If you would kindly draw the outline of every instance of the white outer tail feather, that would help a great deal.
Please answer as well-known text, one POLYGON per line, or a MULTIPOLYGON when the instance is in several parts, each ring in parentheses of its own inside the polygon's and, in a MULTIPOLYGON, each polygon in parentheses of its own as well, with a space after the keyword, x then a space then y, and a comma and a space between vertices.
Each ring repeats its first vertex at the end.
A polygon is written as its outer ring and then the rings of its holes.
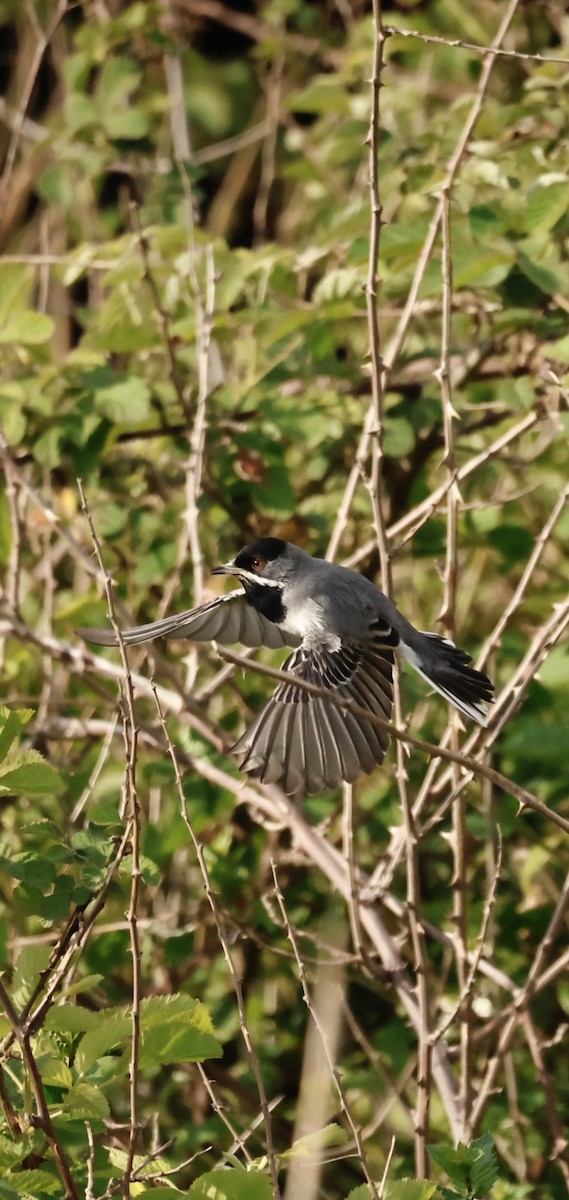
MULTIPOLYGON (((489 707, 484 701, 480 701, 478 706, 472 705, 454 695, 436 682, 427 674, 417 653, 405 642, 401 640, 400 647, 403 657, 426 682, 464 715, 472 719, 482 726, 487 728, 489 717, 489 707)), ((448 646, 456 646, 449 638, 442 639, 448 646)))

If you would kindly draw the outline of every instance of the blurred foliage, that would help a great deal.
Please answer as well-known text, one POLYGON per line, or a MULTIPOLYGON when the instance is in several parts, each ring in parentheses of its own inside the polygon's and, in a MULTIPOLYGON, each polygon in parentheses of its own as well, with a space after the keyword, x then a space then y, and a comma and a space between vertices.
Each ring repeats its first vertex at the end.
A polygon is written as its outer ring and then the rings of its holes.
MULTIPOLYGON (((81 477, 117 596, 117 613, 130 623, 194 604, 201 582, 188 525, 190 483, 198 471, 199 540, 207 570, 258 534, 277 533, 323 555, 338 515, 371 398, 365 295, 370 219, 367 154, 373 21, 364 0, 269 0, 267 4, 105 3, 58 9, 52 0, 3 1, 0 247, 0 405, 5 473, 0 489, 0 561, 3 570, 1 756, 0 959, 16 1012, 45 994, 55 939, 80 927, 93 896, 105 894, 90 936, 63 975, 32 1040, 49 1110, 82 1194, 88 1184, 88 1121, 95 1195, 108 1195, 127 1164, 132 971, 128 921, 132 857, 114 860, 123 837, 123 738, 113 736, 117 681, 77 658, 76 625, 104 624, 107 614, 75 481, 81 477), (195 440, 205 356, 217 386, 207 398, 204 448, 195 440), (208 357, 203 332, 209 320, 213 340, 208 357)), ((457 466, 479 463, 460 483, 457 625, 461 643, 475 654, 510 600, 567 476, 569 324, 568 25, 564 4, 519 6, 505 45, 547 59, 499 56, 451 192, 453 310, 451 356, 457 466), (513 438, 497 453, 492 444, 511 430, 513 438)), ((140 729, 137 782, 143 817, 139 923, 142 980, 138 1178, 177 1171, 135 1193, 263 1199, 271 1194, 257 1086, 241 1035, 238 1007, 168 757, 145 735, 158 724, 148 691, 136 700, 140 729), (251 1149, 248 1165, 224 1123, 225 1113, 251 1149), (204 1060, 216 1104, 196 1066, 204 1060)), ((345 904, 316 867, 296 851, 286 830, 262 827, 214 773, 237 771, 182 710, 199 708, 223 735, 233 736, 267 696, 266 680, 235 674, 216 691, 217 656, 178 648, 152 651, 155 677, 184 698, 167 724, 180 753, 207 766, 209 774, 185 767, 183 792, 229 941, 268 1097, 279 1099, 272 1117, 276 1153, 284 1156, 293 1143, 307 1017, 291 949, 275 910, 271 857, 312 979, 349 936, 345 904)), ((550 1108, 567 1129, 569 1089, 560 1043, 569 1005, 566 977, 558 970, 530 1004, 533 1043, 520 1025, 473 1145, 455 1151, 442 1103, 433 1095, 430 1137, 437 1186, 415 1181, 411 1111, 416 1100, 415 1038, 388 978, 364 970, 356 955, 344 964, 348 1012, 338 1061, 345 1093, 364 1136, 372 1178, 381 1179, 395 1137, 389 1173, 392 1200, 486 1194, 495 1182, 488 1130, 499 1153, 495 1199, 568 1195, 550 1108)), ((382 211, 380 310, 384 354, 395 335, 442 186, 482 74, 479 51, 393 34, 387 42, 379 146, 382 211)), ((438 237, 421 281, 411 324, 387 378, 384 507, 393 536, 397 597, 408 618, 428 629, 440 612, 446 533, 443 502, 409 537, 396 524, 446 480, 439 368, 442 318, 441 243, 438 237)), ((523 987, 565 883, 567 856, 563 831, 503 795, 473 783, 468 790, 466 846, 469 939, 474 950, 497 861, 496 824, 502 829, 503 856, 484 954, 516 986, 523 987)), ((555 645, 493 753, 493 766, 567 814, 569 650, 555 645)), ((33 1108, 21 1054, 13 1043, 3 1060, 0 1197, 61 1195, 61 1179, 33 1108)), ((491 666, 499 688, 511 677, 533 636, 567 594, 568 511, 561 515, 491 666)), ((489 45, 505 12, 494 0, 388 5, 384 18, 394 28, 489 45)), ((356 788, 355 850, 361 871, 372 872, 402 818, 392 761, 356 788)), ((451 826, 448 813, 419 842, 424 921, 453 934, 451 826)), ((489 973, 476 975, 470 1067, 475 1094, 511 994, 489 973)), ((340 1143, 323 1168, 322 1197, 368 1196, 357 1157, 340 1143)), ((460 993, 453 955, 436 939, 429 940, 433 1001, 441 1015, 455 1013, 460 993)), ((402 683, 412 731, 436 741, 444 729, 445 708, 407 675, 402 683)), ((357 486, 341 536, 341 558, 374 539, 370 498, 363 479, 357 486)), ((341 797, 330 794, 308 799, 304 812, 341 849, 341 797)), ((406 764, 413 798, 424 780, 425 756, 413 752, 406 764)), ((414 968, 405 927, 386 906, 383 916, 414 968)), ((567 920, 561 915, 544 967, 564 952, 567 920)), ((379 560, 372 541, 359 569, 377 579, 379 560)), ((399 866, 390 891, 406 901, 405 866, 399 866)), ((344 1123, 332 1092, 328 1118, 344 1123)), ((447 1042, 458 1053, 456 1020, 447 1042)))

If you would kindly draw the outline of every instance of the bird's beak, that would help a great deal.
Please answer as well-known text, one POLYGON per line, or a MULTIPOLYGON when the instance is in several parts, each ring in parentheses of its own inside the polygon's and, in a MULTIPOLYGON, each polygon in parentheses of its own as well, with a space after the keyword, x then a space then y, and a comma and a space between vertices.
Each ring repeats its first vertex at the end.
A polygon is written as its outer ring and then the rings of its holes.
POLYGON ((239 571, 234 562, 228 562, 218 566, 211 571, 211 575, 223 575, 227 574, 234 575, 238 575, 239 571))

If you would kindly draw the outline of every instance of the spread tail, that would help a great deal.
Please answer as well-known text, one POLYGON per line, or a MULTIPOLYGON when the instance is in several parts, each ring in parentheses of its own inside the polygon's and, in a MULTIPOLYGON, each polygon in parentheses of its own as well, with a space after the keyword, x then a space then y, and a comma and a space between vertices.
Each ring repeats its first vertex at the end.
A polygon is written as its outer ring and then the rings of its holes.
POLYGON ((463 714, 485 727, 488 723, 489 707, 493 700, 493 686, 486 674, 469 666, 472 658, 449 640, 434 633, 414 631, 413 644, 402 640, 401 649, 405 658, 424 679, 463 714))

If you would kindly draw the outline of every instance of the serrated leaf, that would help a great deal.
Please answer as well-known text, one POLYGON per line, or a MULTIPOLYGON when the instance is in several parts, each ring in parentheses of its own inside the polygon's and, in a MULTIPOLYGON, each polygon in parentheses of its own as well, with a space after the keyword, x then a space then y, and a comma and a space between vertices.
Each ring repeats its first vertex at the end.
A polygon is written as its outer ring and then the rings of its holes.
POLYGON ((25 945, 18 955, 12 982, 12 999, 17 1009, 23 1008, 33 991, 41 973, 48 965, 51 955, 51 946, 43 944, 25 945))
POLYGON ((29 709, 9 709, 4 707, 0 707, 0 763, 3 761, 10 747, 15 739, 33 716, 33 710, 29 709))
POLYGON ((149 121, 147 116, 140 108, 126 108, 122 110, 118 109, 113 112, 107 112, 103 114, 103 126, 108 136, 113 139, 139 140, 147 136, 149 129, 149 121))
POLYGON ((52 337, 54 330, 54 320, 46 314, 29 310, 24 310, 8 318, 0 327, 0 344, 37 345, 45 343, 52 337))
POLYGON ((134 424, 145 421, 150 413, 150 390, 144 382, 135 376, 130 376, 121 381, 95 392, 95 405, 98 411, 117 424, 134 424))
POLYGON ((76 1120, 102 1120, 110 1116, 110 1110, 108 1102, 101 1089, 83 1080, 78 1080, 68 1093, 65 1099, 62 1111, 68 1118, 76 1120))
POLYGON ((79 980, 68 988, 63 989, 62 995, 69 997, 80 994, 85 991, 90 991, 95 987, 103 980, 104 976, 100 974, 90 974, 79 980))
POLYGON ((209 1057, 221 1057, 222 1049, 217 1039, 213 1036, 211 1020, 205 1006, 189 997, 177 995, 170 997, 149 997, 142 1001, 141 1008, 141 1034, 140 1063, 141 1067, 181 1061, 197 1062, 209 1057))
POLYGON ((99 1014, 99 1023, 97 1028, 88 1031, 82 1039, 77 1050, 75 1065, 79 1072, 85 1073, 102 1057, 110 1051, 122 1046, 130 1036, 132 1025, 130 1017, 124 1015, 105 1018, 105 1014, 99 1014))
POLYGON ((569 335, 557 340, 545 344, 543 349, 547 356, 558 360, 563 363, 569 363, 569 335))
POLYGON ((20 1135, 16 1141, 1 1134, 0 1135, 0 1170, 10 1169, 19 1164, 32 1152, 33 1146, 33 1133, 27 1132, 20 1135))
POLYGON ((61 1088, 67 1090, 71 1088, 73 1083, 73 1077, 70 1069, 66 1062, 60 1057, 58 1057, 54 1054, 44 1054, 37 1056, 37 1061, 43 1083, 47 1086, 61 1088))
POLYGON ((569 182, 554 182, 546 186, 538 186, 530 191, 525 211, 525 221, 528 232, 533 234, 537 231, 550 230, 567 213, 569 206, 569 182))
POLYGON ((338 1146, 346 1143, 349 1139, 347 1132, 339 1125, 332 1123, 324 1127, 296 1140, 288 1151, 284 1152, 280 1157, 285 1160, 308 1157, 329 1146, 338 1146))
POLYGON ((463 1187, 467 1184, 470 1170, 470 1160, 467 1147, 460 1142, 456 1149, 448 1146, 428 1146, 428 1152, 431 1159, 445 1172, 452 1183, 458 1187, 463 1187))
POLYGON ((272 1200, 273 1194, 272 1185, 268 1177, 260 1173, 241 1169, 229 1169, 227 1170, 213 1170, 204 1174, 194 1181, 189 1190, 188 1195, 193 1200, 272 1200))
POLYGON ((30 1200, 41 1194, 45 1194, 57 1196, 61 1194, 61 1181, 44 1170, 38 1168, 18 1172, 12 1175, 6 1187, 15 1190, 3 1190, 4 1182, 0 1183, 0 1200, 5 1200, 9 1197, 23 1198, 30 1200))
POLYGON ((182 1197, 186 1200, 187 1196, 187 1192, 182 1192, 174 1186, 169 1187, 158 1187, 144 1188, 136 1193, 136 1199, 147 1197, 152 1198, 152 1200, 176 1200, 176 1197, 182 1197))
POLYGON ((295 91, 287 99, 286 106, 292 111, 300 111, 309 112, 321 115, 332 114, 348 116, 350 112, 350 99, 346 91, 338 86, 337 79, 332 76, 321 75, 314 78, 304 89, 295 91))
POLYGON ((64 1033, 84 1033, 100 1025, 100 1015, 81 1006, 69 1004, 63 1004, 51 1008, 47 1015, 44 1026, 47 1030, 54 1030, 64 1033))
POLYGON ((56 873, 56 865, 45 857, 38 858, 37 854, 27 852, 10 859, 0 855, 0 868, 8 874, 29 886, 46 891, 53 883, 56 873))
POLYGON ((546 294, 551 295, 556 293, 562 290, 562 286, 559 276, 549 268, 537 263, 531 259, 522 251, 518 249, 517 260, 520 271, 537 287, 546 294))
MULTIPOLYGON (((133 1170, 143 1179, 145 1175, 152 1175, 169 1169, 169 1165, 165 1158, 158 1156, 149 1163, 147 1155, 135 1155, 133 1162, 133 1170)), ((121 1172, 124 1172, 128 1161, 128 1156, 125 1151, 115 1146, 111 1146, 108 1151, 110 1164, 121 1172)))
POLYGON ((57 794, 64 790, 65 785, 58 773, 43 757, 40 753, 34 750, 27 750, 5 761, 0 768, 0 790, 11 791, 21 794, 35 796, 49 794, 57 794))
POLYGON ((387 1184, 384 1194, 385 1200, 430 1200, 435 1194, 437 1190, 437 1184, 430 1181, 422 1180, 404 1179, 387 1184))
POLYGON ((471 1178, 475 1197, 484 1196, 491 1190, 498 1178, 498 1167, 493 1139, 489 1132, 470 1142, 469 1149, 472 1159, 471 1178))

